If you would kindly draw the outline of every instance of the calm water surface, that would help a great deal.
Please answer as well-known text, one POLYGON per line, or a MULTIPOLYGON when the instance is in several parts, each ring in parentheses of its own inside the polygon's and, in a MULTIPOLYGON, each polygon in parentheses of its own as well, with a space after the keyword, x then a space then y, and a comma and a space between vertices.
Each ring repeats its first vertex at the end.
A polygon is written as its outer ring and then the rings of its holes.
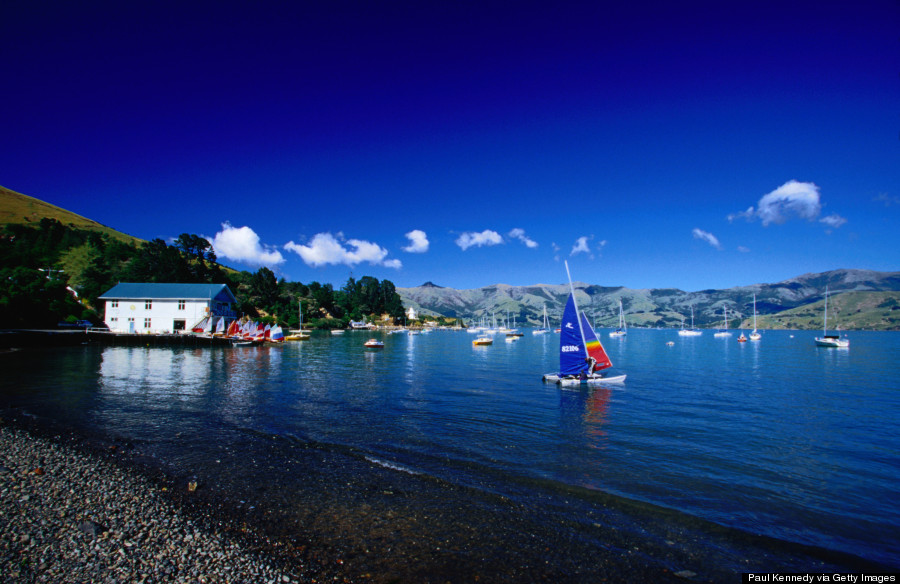
MULTIPOLYGON (((628 374, 626 385, 572 390, 541 383, 541 374, 556 370, 559 335, 527 335, 512 343, 497 335, 492 346, 472 347, 472 335, 447 330, 418 335, 384 335, 384 350, 365 350, 361 344, 373 334, 316 335, 309 341, 281 346, 225 349, 144 348, 87 346, 45 351, 21 351, 9 362, 0 390, 3 404, 135 442, 138 452, 177 474, 198 473, 208 481, 295 511, 308 524, 318 486, 348 485, 369 474, 404 475, 498 496, 533 510, 546 525, 567 522, 589 529, 618 502, 677 511, 680 516, 781 540, 844 552, 900 568, 900 435, 895 426, 900 407, 900 333, 852 332, 849 351, 813 347, 814 332, 767 331, 760 342, 737 343, 737 336, 681 338, 673 331, 630 330, 626 338, 609 339, 605 330, 599 333, 617 369, 628 374), (317 466, 293 466, 313 452, 317 466)), ((364 487, 354 496, 367 501, 364 487)))

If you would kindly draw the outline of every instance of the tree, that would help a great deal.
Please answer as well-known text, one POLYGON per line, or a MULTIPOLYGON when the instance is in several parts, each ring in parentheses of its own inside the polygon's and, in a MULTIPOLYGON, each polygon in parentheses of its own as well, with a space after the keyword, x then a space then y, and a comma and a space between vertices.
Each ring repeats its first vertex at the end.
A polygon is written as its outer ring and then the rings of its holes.
POLYGON ((206 239, 198 235, 193 234, 183 233, 174 241, 174 248, 178 250, 184 254, 189 270, 193 276, 193 280, 197 282, 209 282, 216 271, 210 266, 214 266, 217 259, 211 243, 206 239))
POLYGON ((402 300, 397 292, 394 284, 388 280, 384 280, 382 283, 382 290, 385 300, 384 312, 388 313, 392 318, 399 319, 403 318, 405 312, 402 300))
POLYGON ((19 327, 55 327, 57 323, 72 314, 82 314, 82 308, 67 289, 64 279, 54 276, 49 276, 44 272, 34 269, 20 266, 0 269, 0 319, 6 326, 19 327))
POLYGON ((125 280, 136 282, 165 282, 182 283, 195 281, 185 260, 179 251, 173 247, 168 246, 162 239, 157 238, 145 243, 124 271, 125 280))
POLYGON ((252 277, 250 283, 250 295, 257 303, 257 305, 262 307, 268 312, 277 302, 279 298, 279 289, 278 282, 273 272, 269 269, 265 267, 261 267, 252 277))
POLYGON ((83 274, 100 254, 100 252, 92 242, 87 242, 76 247, 71 247, 60 255, 59 263, 64 271, 68 278, 69 285, 77 290, 81 288, 83 284, 83 274))

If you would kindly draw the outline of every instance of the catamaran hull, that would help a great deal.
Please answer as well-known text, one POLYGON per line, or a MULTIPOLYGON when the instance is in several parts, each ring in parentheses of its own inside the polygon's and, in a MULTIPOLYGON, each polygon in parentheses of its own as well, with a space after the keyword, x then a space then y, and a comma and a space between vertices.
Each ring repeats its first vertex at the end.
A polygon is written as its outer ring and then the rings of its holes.
POLYGON ((835 338, 829 337, 821 338, 817 337, 815 340, 815 344, 820 347, 837 348, 849 348, 849 340, 845 339, 835 338))
POLYGON ((606 384, 621 384, 625 382, 626 375, 610 376, 592 375, 584 379, 577 377, 566 377, 560 378, 558 374, 554 373, 548 373, 543 376, 543 382, 554 383, 565 387, 586 385, 588 386, 606 384))

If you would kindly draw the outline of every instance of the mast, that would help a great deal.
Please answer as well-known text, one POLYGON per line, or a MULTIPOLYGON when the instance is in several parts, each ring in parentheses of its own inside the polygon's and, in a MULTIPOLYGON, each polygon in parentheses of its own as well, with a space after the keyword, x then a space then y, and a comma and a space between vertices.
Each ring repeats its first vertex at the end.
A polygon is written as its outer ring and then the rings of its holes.
POLYGON ((575 294, 568 265, 566 260, 564 260, 570 287, 570 291, 572 296, 576 314, 576 318, 578 322, 580 335, 582 342, 582 346, 585 347, 585 353, 586 351, 586 342, 584 332, 575 294))
POLYGON ((754 326, 754 333, 757 329, 756 312, 756 297, 754 292, 753 302, 754 312, 754 320, 753 318, 754 326))
POLYGON ((827 336, 827 308, 828 292, 828 288, 826 284, 825 294, 824 315, 823 337, 827 336))

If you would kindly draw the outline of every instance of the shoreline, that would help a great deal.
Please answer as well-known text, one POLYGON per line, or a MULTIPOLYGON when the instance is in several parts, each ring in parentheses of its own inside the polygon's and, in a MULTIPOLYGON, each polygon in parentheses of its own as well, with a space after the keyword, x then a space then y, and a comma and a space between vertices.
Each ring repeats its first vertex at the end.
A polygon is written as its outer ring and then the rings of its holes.
POLYGON ((3 420, 0 430, 0 580, 12 582, 262 582, 285 583, 316 582, 303 565, 288 566, 265 549, 267 542, 256 533, 235 531, 235 527, 178 503, 168 495, 171 488, 85 447, 85 443, 75 435, 51 437, 3 420))
POLYGON ((0 421, 0 580, 35 582, 269 582, 273 583, 360 582, 606 582, 731 582, 743 571, 875 571, 876 565, 858 558, 718 528, 711 531, 704 522, 688 523, 675 513, 633 509, 622 512, 598 503, 604 510, 587 530, 571 525, 549 526, 532 518, 540 510, 498 495, 486 495, 387 470, 377 476, 348 475, 317 486, 318 504, 303 515, 290 514, 294 499, 259 500, 255 510, 213 479, 189 492, 187 476, 172 476, 133 453, 134 445, 99 433, 81 432, 49 420, 7 410, 0 421), (344 481, 359 476, 359 484, 344 481))
MULTIPOLYGON (((350 503, 346 509, 320 510, 322 517, 297 532, 277 517, 277 509, 261 504, 255 509, 237 505, 231 493, 203 483, 193 492, 188 491, 188 478, 171 476, 131 455, 129 444, 98 434, 83 433, 50 420, 8 410, 0 416, 0 581, 47 582, 255 582, 292 584, 331 582, 595 582, 599 563, 604 581, 725 582, 720 576, 668 569, 657 559, 623 545, 623 541, 594 542, 596 555, 586 561, 593 566, 554 565, 571 541, 558 551, 544 546, 553 543, 531 530, 531 521, 512 506, 505 540, 496 533, 480 533, 474 525, 467 527, 471 538, 450 550, 430 547, 420 530, 434 510, 412 493, 417 483, 395 484, 397 504, 415 510, 388 509, 383 517, 362 514, 350 503), (385 548, 377 541, 381 535, 370 531, 372 521, 383 522, 389 530, 413 541, 385 548), (518 549, 521 540, 539 537, 539 548, 518 549), (341 524, 339 538, 319 521, 341 524)), ((474 504, 490 515, 497 514, 496 502, 478 501, 474 504)), ((444 495, 444 487, 425 488, 424 500, 444 495)), ((349 494, 339 485, 330 497, 342 498, 349 494)), ((463 516, 449 520, 466 522, 463 516)))

